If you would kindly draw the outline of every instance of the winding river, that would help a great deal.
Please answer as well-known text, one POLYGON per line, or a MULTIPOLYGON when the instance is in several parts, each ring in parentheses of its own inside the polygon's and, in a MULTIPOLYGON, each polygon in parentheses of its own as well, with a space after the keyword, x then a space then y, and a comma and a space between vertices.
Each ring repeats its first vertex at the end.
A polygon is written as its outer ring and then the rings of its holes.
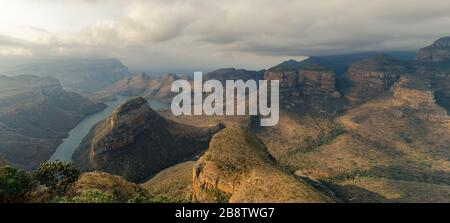
MULTIPOLYGON (((119 96, 115 101, 104 103, 108 106, 103 110, 93 114, 86 117, 76 126, 69 132, 69 136, 63 140, 63 141, 58 147, 54 154, 53 154, 49 160, 52 161, 58 160, 65 161, 71 161, 72 155, 83 139, 89 132, 94 125, 99 122, 107 118, 112 112, 115 108, 127 100, 129 97, 119 96)), ((154 100, 148 100, 150 105, 152 109, 169 109, 171 104, 164 104, 154 100)))

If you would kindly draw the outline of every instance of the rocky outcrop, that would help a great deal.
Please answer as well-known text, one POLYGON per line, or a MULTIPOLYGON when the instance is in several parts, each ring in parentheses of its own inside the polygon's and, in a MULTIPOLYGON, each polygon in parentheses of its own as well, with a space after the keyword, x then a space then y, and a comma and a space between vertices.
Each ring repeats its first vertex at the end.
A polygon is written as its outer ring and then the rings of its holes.
POLYGON ((288 174, 277 168, 264 146, 256 137, 242 129, 236 128, 226 128, 214 136, 211 142, 208 150, 197 162, 193 169, 193 200, 199 202, 332 202, 333 200, 315 189, 307 183, 288 174))
POLYGON ((101 104, 97 104, 75 93, 65 91, 57 80, 53 78, 42 78, 34 76, 18 76, 12 77, 0 76, 0 155, 9 161, 14 166, 26 169, 32 169, 38 166, 42 162, 48 160, 62 140, 73 127, 87 115, 104 109, 105 105, 101 104))
POLYGON ((326 105, 325 101, 332 102, 328 105, 334 104, 334 101, 339 101, 341 97, 340 93, 336 89, 336 77, 334 73, 322 65, 312 64, 301 66, 297 69, 287 66, 292 63, 284 62, 287 64, 283 66, 277 66, 266 71, 264 75, 264 80, 278 80, 280 88, 279 92, 280 94, 280 103, 286 107, 295 109, 298 108, 320 110, 324 109, 326 105))
POLYGON ((438 62, 449 61, 450 59, 450 37, 445 37, 436 41, 431 45, 426 47, 419 50, 417 54, 417 60, 425 62, 438 62))
POLYGON ((407 66, 402 62, 388 55, 381 54, 351 65, 345 76, 347 86, 344 92, 346 98, 350 101, 356 103, 363 102, 379 96, 390 89, 395 82, 399 79, 401 75, 409 73, 408 72, 407 66))
POLYGON ((83 141, 79 148, 75 152, 72 158, 76 165, 85 170, 98 170, 122 176, 126 179, 136 182, 143 180, 176 163, 193 157, 206 148, 212 134, 218 131, 219 127, 209 128, 198 128, 175 123, 162 117, 156 112, 150 108, 148 102, 140 96, 129 100, 114 110, 111 116, 104 121, 97 124, 83 141))

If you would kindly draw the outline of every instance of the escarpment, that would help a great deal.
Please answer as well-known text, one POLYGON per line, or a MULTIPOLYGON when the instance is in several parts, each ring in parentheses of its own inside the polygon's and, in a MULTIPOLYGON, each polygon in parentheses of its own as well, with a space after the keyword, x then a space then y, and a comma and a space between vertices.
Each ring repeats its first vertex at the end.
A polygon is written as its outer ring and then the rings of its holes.
POLYGON ((284 108, 292 110, 305 110, 313 113, 322 112, 335 112, 341 109, 342 105, 342 99, 341 95, 336 88, 336 77, 334 72, 319 64, 310 64, 302 66, 290 66, 286 65, 273 67, 265 72, 264 77, 265 80, 279 80, 279 87, 280 103, 284 108))
POLYGON ((83 141, 72 157, 76 165, 85 170, 98 170, 122 176, 126 179, 137 182, 143 180, 176 163, 192 158, 207 147, 211 135, 217 131, 219 127, 209 128, 201 128, 179 124, 166 119, 150 108, 148 102, 140 96, 129 100, 114 110, 111 116, 104 121, 97 124, 83 141))
POLYGON ((226 128, 214 136, 211 142, 208 150, 197 162, 193 168, 193 200, 199 202, 333 202, 333 200, 320 192, 305 182, 295 177, 284 172, 276 167, 272 159, 267 152, 263 144, 254 136, 250 133, 239 128, 226 128))
POLYGON ((352 64, 345 75, 345 81, 347 82, 347 86, 344 92, 346 98, 351 102, 358 103, 366 101, 377 97, 388 91, 400 77, 400 76, 409 73, 406 64, 388 55, 382 54, 352 64))

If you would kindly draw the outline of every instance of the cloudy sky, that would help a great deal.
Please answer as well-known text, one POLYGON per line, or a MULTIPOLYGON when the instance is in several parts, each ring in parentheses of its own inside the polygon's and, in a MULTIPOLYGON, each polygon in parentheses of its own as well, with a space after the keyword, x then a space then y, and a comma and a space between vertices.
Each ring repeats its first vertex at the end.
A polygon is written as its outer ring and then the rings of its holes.
POLYGON ((95 56, 119 58, 132 69, 168 70, 187 69, 208 69, 218 67, 238 67, 252 69, 261 69, 289 58, 298 58, 309 55, 333 54, 347 52, 394 50, 414 50, 431 42, 440 37, 450 35, 450 5, 447 0, 373 0, 369 1, 353 0, 233 0, 133 0, 129 1, 113 0, 0 0, 0 58, 29 59, 33 58, 74 57, 88 57, 95 56))

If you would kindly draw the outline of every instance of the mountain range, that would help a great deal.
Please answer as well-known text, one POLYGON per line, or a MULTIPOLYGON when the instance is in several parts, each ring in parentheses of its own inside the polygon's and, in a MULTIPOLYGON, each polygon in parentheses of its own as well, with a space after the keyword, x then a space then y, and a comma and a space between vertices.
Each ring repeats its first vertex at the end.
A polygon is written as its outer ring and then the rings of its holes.
MULTIPOLYGON (((104 120, 94 126, 73 155, 72 160, 84 172, 69 192, 75 194, 88 189, 112 192, 121 202, 139 193, 173 202, 450 202, 450 194, 450 38, 443 38, 417 52, 414 59, 409 53, 373 53, 312 57, 302 61, 289 60, 262 71, 251 71, 232 68, 220 69, 206 74, 204 79, 217 79, 221 81, 237 79, 276 80, 280 81, 280 120, 278 125, 271 127, 259 127, 258 116, 175 116, 168 110, 153 110, 144 98, 168 102, 174 97, 169 88, 174 81, 180 79, 191 81, 189 77, 169 74, 156 78, 143 73, 128 75, 83 96, 65 91, 54 78, 24 76, 2 77, 10 88, 0 95, 0 133, 5 132, 4 139, 11 140, 10 133, 56 145, 67 131, 83 117, 102 108, 101 102, 119 96, 131 96, 129 100, 118 107, 104 120), (49 111, 41 120, 50 120, 49 126, 41 124, 36 119, 30 120, 17 111, 22 109, 37 115, 41 106, 49 111), (23 92, 13 86, 30 86, 23 92), (39 98, 28 101, 24 94, 39 98), (47 138, 59 135, 53 142, 47 138)), ((19 151, 27 151, 27 147, 17 142, 14 150, 3 149, 1 155, 9 162, 20 167, 26 163, 19 159, 28 156, 19 151)), ((44 147, 36 147, 36 153, 44 147)), ((42 145, 34 142, 27 145, 42 145)))

